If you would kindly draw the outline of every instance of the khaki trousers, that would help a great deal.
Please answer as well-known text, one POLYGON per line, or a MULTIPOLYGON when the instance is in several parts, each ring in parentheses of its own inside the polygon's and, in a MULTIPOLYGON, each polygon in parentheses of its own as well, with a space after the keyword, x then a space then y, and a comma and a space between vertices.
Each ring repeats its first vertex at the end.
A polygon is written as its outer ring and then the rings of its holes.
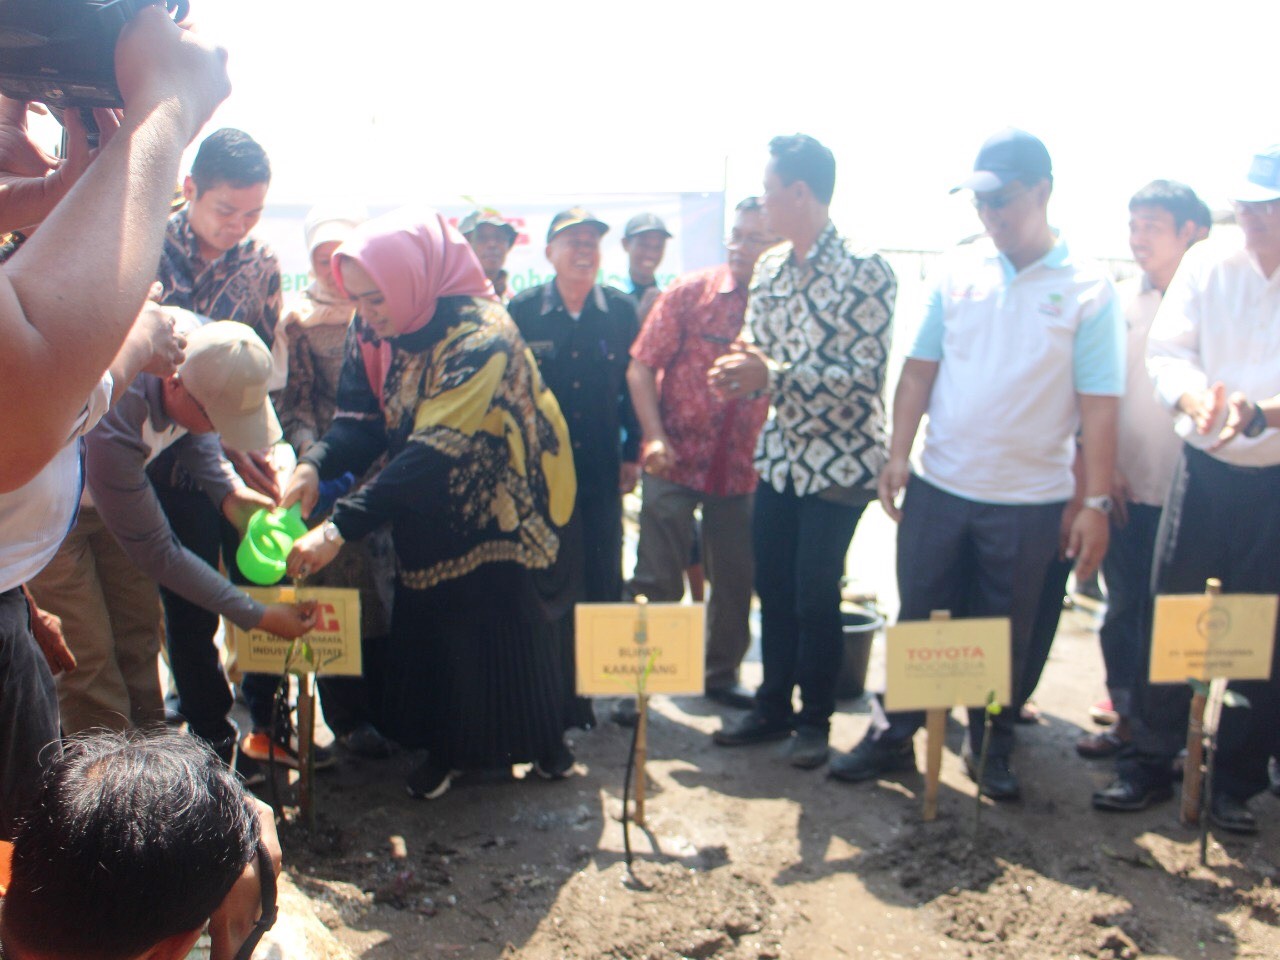
POLYGON ((164 713, 158 666, 161 626, 158 586, 133 564, 93 507, 82 507, 76 524, 46 568, 28 585, 39 607, 60 617, 66 642, 78 661, 76 670, 56 676, 62 730, 67 736, 96 727, 122 730, 163 721, 164 713))

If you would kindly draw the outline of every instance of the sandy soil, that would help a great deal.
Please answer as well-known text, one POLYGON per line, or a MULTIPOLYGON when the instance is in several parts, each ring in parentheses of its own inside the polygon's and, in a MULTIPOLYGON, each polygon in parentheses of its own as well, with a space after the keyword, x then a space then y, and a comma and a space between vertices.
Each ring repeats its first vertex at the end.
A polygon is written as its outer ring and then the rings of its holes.
MULTIPOLYGON (((608 723, 573 737, 579 774, 564 782, 470 777, 436 802, 412 801, 400 783, 417 758, 408 753, 380 763, 349 759, 319 780, 321 812, 315 832, 287 825, 282 832, 289 874, 339 941, 361 958, 493 958, 516 960, 746 958, 1236 958, 1280 956, 1280 800, 1267 794, 1252 801, 1264 827, 1258 838, 1213 837, 1208 868, 1199 867, 1197 836, 1179 826, 1173 803, 1129 816, 1097 814, 1089 806, 1089 792, 1109 779, 1109 765, 1079 760, 1072 747, 1103 687, 1093 613, 1067 613, 1038 700, 1045 713, 1041 725, 1021 728, 1016 765, 1025 787, 1022 803, 983 807, 976 835, 974 789, 959 763, 960 721, 949 724, 939 820, 920 822, 920 775, 851 787, 787 766, 776 745, 726 750, 709 739, 726 712, 699 698, 656 698, 650 733, 650 787, 646 829, 633 828, 634 878, 627 875, 618 815, 629 732, 608 723)), ((855 744, 869 721, 862 703, 843 703, 831 739, 841 749, 855 744)), ((758 680, 758 664, 747 664, 747 681, 758 680)))

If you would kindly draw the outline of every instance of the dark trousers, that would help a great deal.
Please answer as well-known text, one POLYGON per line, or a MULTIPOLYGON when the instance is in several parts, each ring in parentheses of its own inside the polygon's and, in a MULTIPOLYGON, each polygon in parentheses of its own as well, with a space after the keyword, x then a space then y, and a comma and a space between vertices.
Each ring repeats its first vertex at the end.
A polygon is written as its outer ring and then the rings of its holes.
POLYGON ((622 503, 616 485, 610 489, 580 489, 578 493, 577 512, 580 522, 584 556, 584 598, 586 602, 622 602, 623 582, 621 570, 622 536, 622 503))
POLYGON ((1015 674, 1013 686, 1016 701, 1012 706, 1015 718, 1024 705, 1033 695, 1048 660, 1062 613, 1067 583, 1075 562, 1062 558, 1055 553, 1047 569, 1039 603, 1032 626, 1031 636, 1020 674, 1015 674))
POLYGON ((1107 591, 1107 607, 1104 622, 1099 632, 1101 648, 1106 671, 1106 683, 1113 707, 1122 718, 1133 714, 1134 693, 1152 625, 1153 607, 1151 576, 1156 538, 1162 507, 1129 502, 1127 506, 1128 522, 1122 527, 1112 523, 1109 546, 1102 565, 1107 591))
POLYGON ((31 632, 28 603, 20 587, 0 593, 0 840, 12 840, 17 820, 35 796, 44 765, 53 757, 59 737, 58 706, 54 682, 46 661, 31 632))
POLYGON ((849 546, 865 504, 854 507, 828 501, 814 495, 796 496, 790 482, 782 494, 762 480, 757 489, 752 525, 756 591, 760 599, 762 652, 764 679, 757 692, 757 709, 772 720, 791 720, 796 727, 827 731, 835 703, 835 686, 843 654, 843 632, 840 614, 840 583, 849 546), (798 685, 802 702, 801 710, 793 718, 792 695, 798 685))
MULTIPOLYGON (((1280 594, 1280 466, 1254 469, 1233 467, 1191 448, 1184 448, 1184 459, 1160 527, 1157 583, 1161 594, 1203 594, 1207 578, 1220 578, 1224 593, 1280 594)), ((1215 789, 1242 801, 1267 787, 1267 757, 1280 751, 1280 659, 1273 653, 1270 679, 1234 682, 1228 685, 1248 699, 1250 707, 1223 708, 1215 764, 1215 789)), ((1139 679, 1133 741, 1117 765, 1121 776, 1142 776, 1150 782, 1168 781, 1171 761, 1185 743, 1191 691, 1187 684, 1151 684, 1146 681, 1150 644, 1147 640, 1139 679)))
MULTIPOLYGON (((901 598, 900 621, 927 620, 933 610, 948 610, 954 618, 1009 617, 1011 622, 1012 702, 993 719, 991 755, 1007 757, 1013 749, 1015 717, 1039 678, 1057 622, 1055 614, 1050 625, 1043 606, 1047 579, 1056 557, 1063 503, 1002 505, 980 503, 952 495, 913 475, 908 482, 898 534, 897 573, 901 598)), ((923 710, 887 713, 888 725, 878 736, 895 742, 909 738, 925 723, 923 710)), ((981 748, 985 716, 984 709, 969 710, 970 744, 976 754, 981 748)), ((1061 608, 1062 586, 1056 589, 1056 605, 1061 608)))
MULTIPOLYGON (((220 617, 163 587, 160 592, 164 614, 169 663, 180 700, 179 708, 194 735, 217 746, 236 736, 237 729, 228 716, 232 706, 232 693, 214 640, 220 617)), ((220 557, 225 556, 228 570, 235 570, 236 532, 203 492, 156 483, 155 489, 173 531, 179 542, 217 570, 220 557)))

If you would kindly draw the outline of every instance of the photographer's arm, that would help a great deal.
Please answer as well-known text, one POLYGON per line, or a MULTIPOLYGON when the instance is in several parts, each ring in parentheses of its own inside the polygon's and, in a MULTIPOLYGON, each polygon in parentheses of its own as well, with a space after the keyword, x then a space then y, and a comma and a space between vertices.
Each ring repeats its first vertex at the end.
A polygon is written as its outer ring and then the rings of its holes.
POLYGON ((146 7, 125 28, 117 48, 117 78, 126 106, 121 128, 33 236, 0 273, 0 335, 6 347, 0 358, 0 407, 23 413, 0 424, 0 491, 12 490, 30 480, 66 442, 89 394, 120 349, 146 297, 160 254, 169 203, 182 152, 229 90, 225 69, 225 52, 178 28, 159 7, 146 7))

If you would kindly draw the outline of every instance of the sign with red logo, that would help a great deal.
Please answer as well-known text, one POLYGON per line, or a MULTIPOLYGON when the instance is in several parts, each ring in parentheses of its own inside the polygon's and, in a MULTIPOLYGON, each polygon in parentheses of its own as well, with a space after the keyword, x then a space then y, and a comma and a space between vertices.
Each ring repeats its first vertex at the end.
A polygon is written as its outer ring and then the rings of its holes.
MULTIPOLYGON (((300 639, 290 670, 295 673, 317 673, 322 676, 358 676, 362 674, 360 597, 358 590, 346 588, 276 586, 272 587, 245 587, 245 592, 263 604, 315 602, 317 606, 315 628, 300 639)), ((294 642, 257 629, 244 631, 228 623, 228 642, 234 646, 236 663, 240 671, 279 674, 285 669, 294 642)))
POLYGON ((936 620, 901 623, 888 630, 886 641, 886 689, 884 703, 887 710, 920 710, 958 706, 979 707, 986 705, 993 692, 997 703, 1010 703, 1011 693, 1010 624, 1007 618, 936 620))

